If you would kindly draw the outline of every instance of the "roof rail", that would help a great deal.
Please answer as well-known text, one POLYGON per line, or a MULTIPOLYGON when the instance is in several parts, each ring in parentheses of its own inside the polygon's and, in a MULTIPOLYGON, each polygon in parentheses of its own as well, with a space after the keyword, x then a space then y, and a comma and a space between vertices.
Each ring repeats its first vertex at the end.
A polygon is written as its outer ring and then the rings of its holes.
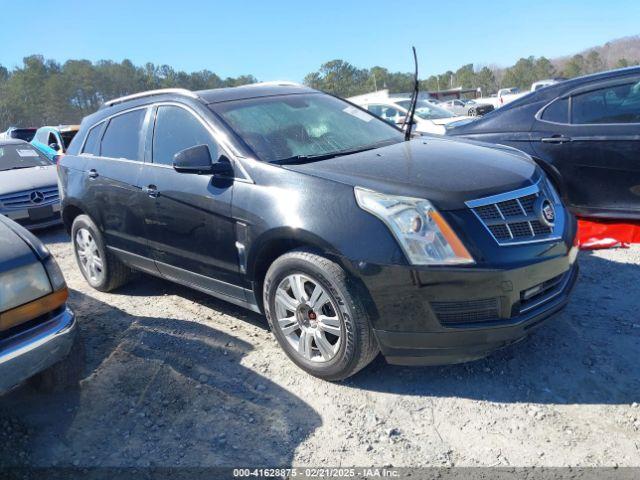
POLYGON ((195 99, 200 98, 195 93, 189 90, 181 88, 168 88, 164 89, 160 89, 141 92, 129 95, 106 101, 103 103, 103 107, 110 106, 132 100, 145 97, 166 94, 174 94, 187 96, 195 99))
POLYGON ((247 84, 242 86, 250 87, 273 86, 297 86, 301 87, 305 85, 303 85, 295 82, 283 80, 277 80, 273 81, 269 81, 253 83, 247 84))

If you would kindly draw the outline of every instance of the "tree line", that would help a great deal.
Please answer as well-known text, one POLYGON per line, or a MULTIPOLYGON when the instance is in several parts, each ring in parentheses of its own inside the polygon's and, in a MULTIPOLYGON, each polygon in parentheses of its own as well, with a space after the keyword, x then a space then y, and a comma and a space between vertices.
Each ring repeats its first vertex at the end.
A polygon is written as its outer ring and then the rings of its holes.
MULTIPOLYGON (((606 63, 594 49, 585 55, 579 54, 573 56, 560 66, 545 57, 533 57, 521 58, 512 66, 506 69, 470 64, 464 65, 455 71, 448 71, 420 80, 420 91, 435 91, 461 87, 467 89, 480 89, 484 97, 496 93, 499 88, 516 87, 522 90, 528 90, 533 82, 540 80, 554 78, 571 78, 612 68, 619 68, 640 64, 638 61, 631 61, 621 57, 611 64, 606 63)), ((308 74, 303 81, 309 86, 341 96, 347 97, 387 88, 391 93, 408 92, 413 89, 413 73, 389 72, 386 68, 377 66, 369 69, 360 69, 343 60, 333 60, 322 65, 318 71, 308 74)))
MULTIPOLYGON (((121 62, 107 61, 70 60, 62 64, 52 60, 45 60, 40 54, 24 58, 22 66, 10 70, 0 65, 0 132, 11 126, 38 126, 50 124, 78 123, 82 117, 97 110, 105 100, 141 91, 162 88, 180 87, 195 90, 234 86, 257 82, 253 75, 223 78, 208 70, 189 73, 175 70, 171 66, 148 63, 143 66, 137 66, 127 59, 121 62)), ((583 55, 575 55, 560 65, 544 57, 529 57, 518 60, 515 65, 505 69, 467 64, 454 71, 448 71, 420 80, 420 90, 433 91, 457 87, 481 89, 483 95, 489 95, 504 87, 517 87, 524 90, 537 80, 556 77, 568 78, 613 68, 636 65, 640 62, 619 58, 613 64, 605 62, 595 50, 583 55)), ((318 70, 305 76, 304 83, 314 88, 345 97, 385 89, 393 93, 411 91, 413 87, 413 74, 409 72, 391 72, 380 65, 367 69, 361 69, 339 58, 322 64, 318 70)))
POLYGON ((35 55, 24 58, 23 66, 10 70, 0 65, 0 132, 11 126, 35 126, 79 123, 82 117, 96 111, 105 100, 145 90, 179 87, 195 90, 234 86, 257 82, 252 75, 223 78, 208 70, 189 73, 178 71, 167 65, 157 66, 151 63, 136 67, 129 59, 121 62, 107 61, 69 60, 63 64, 35 55))

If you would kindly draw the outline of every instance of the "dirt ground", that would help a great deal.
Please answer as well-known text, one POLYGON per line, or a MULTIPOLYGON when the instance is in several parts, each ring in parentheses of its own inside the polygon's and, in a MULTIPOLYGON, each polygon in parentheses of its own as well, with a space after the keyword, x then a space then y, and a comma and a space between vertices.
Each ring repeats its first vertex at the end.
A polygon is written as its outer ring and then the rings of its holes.
POLYGON ((95 291, 85 283, 75 263, 67 235, 60 229, 41 234, 63 269, 71 291, 70 305, 76 312, 85 346, 86 366, 79 389, 44 395, 26 384, 0 398, 0 465, 73 466, 386 466, 564 466, 640 466, 640 247, 580 254, 581 276, 568 308, 525 341, 475 363, 448 367, 410 368, 389 366, 381 358, 347 382, 332 384, 308 376, 289 362, 270 335, 263 317, 175 284, 145 276, 109 295, 95 291))

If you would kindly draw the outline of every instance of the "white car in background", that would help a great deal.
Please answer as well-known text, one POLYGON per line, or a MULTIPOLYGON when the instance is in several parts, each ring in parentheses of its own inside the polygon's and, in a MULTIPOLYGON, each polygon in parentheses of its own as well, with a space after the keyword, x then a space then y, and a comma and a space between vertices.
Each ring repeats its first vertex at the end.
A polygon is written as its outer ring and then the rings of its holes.
MULTIPOLYGON (((366 109, 386 121, 395 125, 402 126, 407 115, 411 100, 409 96, 402 96, 394 97, 389 96, 387 91, 383 91, 349 98, 347 100, 366 109)), ((443 135, 445 131, 445 126, 450 123, 470 118, 471 117, 457 115, 426 100, 418 100, 416 106, 413 131, 420 133, 438 134, 443 135)))
POLYGON ((508 88, 504 88, 499 90, 497 95, 498 107, 505 105, 513 101, 539 89, 548 86, 558 83, 561 80, 553 79, 546 79, 535 82, 531 85, 530 89, 522 92, 516 87, 508 88))

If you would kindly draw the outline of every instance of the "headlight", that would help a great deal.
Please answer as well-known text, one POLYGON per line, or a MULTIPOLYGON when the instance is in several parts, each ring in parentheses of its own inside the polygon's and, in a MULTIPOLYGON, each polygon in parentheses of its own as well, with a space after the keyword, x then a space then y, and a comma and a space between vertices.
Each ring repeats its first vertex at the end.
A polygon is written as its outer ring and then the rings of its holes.
POLYGON ((52 290, 49 279, 41 263, 37 262, 26 266, 17 268, 0 274, 0 311, 5 311, 51 293, 52 290))
POLYGON ((388 195, 361 188, 355 186, 355 194, 357 202, 360 207, 381 219, 390 229, 402 248, 410 263, 416 265, 437 265, 470 264, 474 263, 473 258, 445 220, 427 200, 417 198, 388 195))

